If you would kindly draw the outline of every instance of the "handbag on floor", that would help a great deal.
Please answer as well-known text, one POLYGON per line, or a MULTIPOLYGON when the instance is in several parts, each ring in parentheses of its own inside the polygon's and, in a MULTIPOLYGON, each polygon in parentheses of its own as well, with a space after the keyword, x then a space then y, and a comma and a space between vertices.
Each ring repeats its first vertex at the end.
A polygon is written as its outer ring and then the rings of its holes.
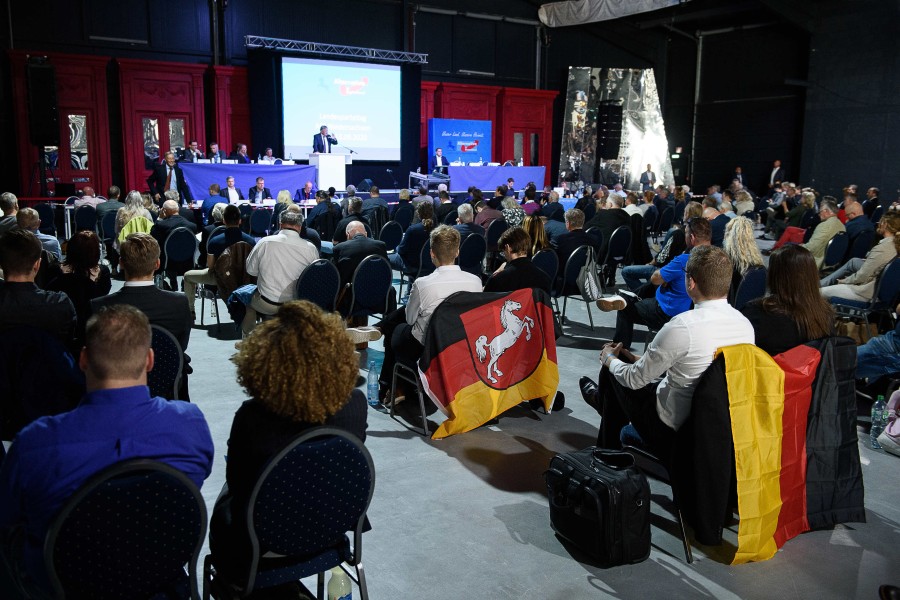
POLYGON ((634 465, 633 456, 623 452, 590 447, 579 451, 555 455, 544 475, 549 498, 551 526, 557 534, 608 566, 641 562, 650 555, 650 489, 646 478, 634 465))
POLYGON ((597 274, 598 270, 592 249, 588 254, 587 258, 576 279, 576 284, 585 302, 592 303, 602 297, 602 288, 597 274))

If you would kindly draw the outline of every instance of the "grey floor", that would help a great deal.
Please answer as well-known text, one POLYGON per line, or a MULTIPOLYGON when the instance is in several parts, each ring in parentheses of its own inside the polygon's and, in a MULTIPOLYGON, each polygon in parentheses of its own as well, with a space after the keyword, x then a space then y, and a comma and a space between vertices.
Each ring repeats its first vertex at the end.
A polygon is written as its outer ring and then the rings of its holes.
MULTIPOLYGON (((867 522, 807 533, 790 541, 770 561, 736 566, 723 563, 721 550, 694 545, 695 563, 687 566, 670 509, 670 489, 653 481, 652 554, 643 564, 603 569, 559 540, 551 530, 542 474, 554 454, 593 445, 601 417, 581 400, 577 381, 582 374, 596 378, 598 350, 611 336, 615 317, 592 308, 596 330, 590 331, 584 302, 569 302, 565 336, 558 341, 560 387, 567 399, 565 410, 548 415, 517 406, 493 425, 437 442, 409 430, 410 423, 375 410, 369 411, 367 447, 376 465, 376 491, 368 514, 374 528, 364 537, 364 560, 372 599, 451 599, 476 597, 521 599, 654 598, 876 598, 881 583, 900 585, 900 481, 897 476, 900 459, 868 448, 861 437, 860 449, 866 486, 867 522)), ((224 481, 226 444, 233 414, 246 395, 236 382, 230 357, 234 353, 235 329, 227 318, 218 330, 206 304, 206 326, 195 325, 189 348, 194 370, 190 383, 192 400, 205 412, 217 448, 213 472, 202 489, 210 511, 224 481)), ((725 533, 729 544, 736 542, 736 526, 725 533)), ((442 418, 438 412, 430 417, 434 425, 442 418)), ((381 341, 371 344, 372 350, 381 350, 381 341)))

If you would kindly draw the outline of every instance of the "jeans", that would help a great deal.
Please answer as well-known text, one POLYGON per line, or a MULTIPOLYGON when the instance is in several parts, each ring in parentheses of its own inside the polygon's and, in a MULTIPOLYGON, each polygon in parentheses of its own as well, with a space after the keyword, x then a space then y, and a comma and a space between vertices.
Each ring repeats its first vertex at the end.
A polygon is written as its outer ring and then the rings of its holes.
POLYGON ((650 278, 657 268, 652 265, 631 265, 623 268, 622 275, 624 282, 631 291, 635 291, 642 285, 650 280, 650 278))
POLYGON ((837 280, 847 277, 860 269, 864 262, 864 258, 852 258, 837 270, 820 281, 820 287, 824 288, 825 287, 837 284, 837 280))
POLYGON ((872 338, 865 344, 859 347, 857 351, 857 378, 875 378, 900 372, 900 335, 897 328, 883 335, 872 338))

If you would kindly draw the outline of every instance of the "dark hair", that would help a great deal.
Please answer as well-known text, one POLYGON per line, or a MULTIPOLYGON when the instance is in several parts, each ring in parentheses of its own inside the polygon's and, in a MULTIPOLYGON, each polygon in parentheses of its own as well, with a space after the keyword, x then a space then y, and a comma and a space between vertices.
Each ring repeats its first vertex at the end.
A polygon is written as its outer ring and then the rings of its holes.
POLYGON ((434 215, 434 208, 432 203, 426 201, 419 203, 416 207, 416 213, 426 231, 431 231, 435 225, 433 217, 434 215))
POLYGON ((527 232, 521 227, 511 227, 502 233, 498 241, 498 247, 502 249, 508 244, 514 254, 527 254, 531 246, 531 239, 527 232))
POLYGON ((93 268, 99 264, 100 256, 100 251, 99 240, 96 234, 92 231, 88 230, 77 232, 68 242, 66 256, 64 264, 72 268, 73 272, 83 274, 87 276, 93 268))
POLYGON ((237 205, 228 204, 223 211, 223 221, 226 226, 235 226, 239 225, 241 218, 240 210, 237 205))
POLYGON ((372 185, 369 191, 370 197, 373 195, 379 195, 380 191, 378 187, 374 185, 372 185))
POLYGON ((768 294, 761 300, 764 311, 786 315, 795 321, 802 335, 811 340, 825 337, 831 334, 834 320, 833 306, 821 295, 819 274, 814 257, 808 250, 799 245, 787 245, 771 253, 767 278, 768 294))
POLYGON ((697 241, 704 242, 709 242, 711 239, 711 226, 708 220, 702 217, 694 217, 687 220, 684 225, 690 227, 691 233, 696 239, 697 241))
POLYGON ((691 251, 684 271, 696 284, 703 297, 710 299, 725 298, 728 294, 733 273, 733 266, 731 260, 723 249, 709 245, 695 246, 691 251))
POLYGON ((41 258, 42 244, 31 231, 19 228, 13 228, 0 237, 0 265, 6 277, 10 275, 26 275, 31 273, 34 263, 41 258))

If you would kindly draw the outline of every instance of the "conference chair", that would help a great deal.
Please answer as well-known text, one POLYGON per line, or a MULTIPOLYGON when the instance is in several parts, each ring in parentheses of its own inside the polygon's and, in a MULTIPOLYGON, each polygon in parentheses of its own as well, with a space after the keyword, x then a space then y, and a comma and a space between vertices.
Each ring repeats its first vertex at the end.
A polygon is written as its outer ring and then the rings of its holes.
POLYGON ((606 255, 600 268, 602 272, 601 277, 601 285, 605 294, 608 280, 614 284, 617 268, 625 263, 630 251, 632 243, 632 233, 630 227, 624 225, 617 228, 610 237, 606 255))
POLYGON ((206 535, 207 517, 205 502, 197 487, 185 474, 166 464, 146 459, 133 459, 114 464, 87 480, 66 502, 50 523, 44 545, 44 560, 47 573, 55 598, 148 598, 163 594, 167 597, 184 597, 189 589, 190 598, 199 598, 196 568, 201 548, 206 535))
POLYGON ((853 258, 864 258, 872 247, 875 234, 875 230, 866 230, 857 234, 850 242, 850 246, 844 262, 853 258))
POLYGON ((876 223, 880 220, 884 213, 884 209, 883 205, 879 205, 874 209, 871 220, 872 223, 876 223))
POLYGON ((555 251, 551 249, 544 249, 533 255, 532 260, 533 264, 545 273, 547 274, 551 282, 555 282, 559 266, 558 258, 555 251))
MULTIPOLYGON (((164 262, 156 276, 157 285, 161 287, 163 278, 167 277, 174 283, 177 277, 183 275, 194 267, 199 254, 198 241, 195 234, 185 227, 177 227, 167 237, 163 246, 164 262)), ((177 289, 177 286, 173 285, 173 289, 177 289)))
POLYGON ((37 211, 41 221, 39 231, 44 234, 56 236, 57 230, 55 226, 55 213, 53 208, 49 203, 41 202, 34 205, 34 209, 37 211))
POLYGON ((241 216, 241 228, 244 233, 250 233, 250 224, 253 212, 253 207, 249 203, 246 202, 239 204, 238 208, 239 208, 241 216))
POLYGON ((819 273, 824 274, 832 272, 843 262, 844 258, 848 251, 849 243, 849 239, 846 232, 839 232, 827 243, 823 263, 819 273))
POLYGON ((96 232, 97 224, 96 209, 90 205, 83 205, 75 209, 74 218, 76 232, 81 231, 88 230, 96 232))
POLYGON ((258 209, 252 211, 250 218, 250 231, 249 235, 257 239, 264 237, 268 234, 272 221, 272 212, 265 209, 258 209))
POLYGON ((585 230, 585 234, 589 236, 594 242, 594 248, 598 248, 602 247, 603 243, 603 234, 598 226, 594 226, 585 230))
MULTIPOLYGON (((644 223, 647 237, 651 237, 655 235, 657 222, 659 221, 660 214, 656 206, 649 204, 646 210, 643 214, 644 223)), ((655 244, 655 237, 654 242, 655 244)))
POLYGON ((763 297, 766 291, 766 277, 767 273, 765 267, 759 266, 750 269, 746 272, 738 286, 735 296, 732 303, 735 309, 742 310, 748 302, 763 297))
POLYGON ((377 206, 366 212, 362 215, 367 219, 372 231, 380 231, 389 220, 389 215, 387 209, 383 206, 377 206))
POLYGON ((381 256, 369 255, 357 267, 352 278, 350 288, 351 298, 348 309, 341 315, 346 318, 362 315, 370 316, 378 314, 384 315, 388 313, 390 293, 392 286, 392 270, 388 260, 381 256))
POLYGON ((337 298, 340 288, 340 276, 338 270, 331 261, 324 259, 319 259, 306 266, 296 283, 296 299, 310 301, 326 312, 334 312, 336 308, 337 298))
POLYGON ((398 298, 403 298, 402 292, 404 281, 407 281, 407 295, 412 283, 415 279, 432 273, 436 268, 431 258, 430 251, 430 239, 425 242, 420 252, 420 256, 419 265, 407 268, 400 272, 400 279, 398 289, 398 298))
POLYGON ((653 239, 655 244, 658 238, 666 233, 672 226, 674 219, 674 209, 671 207, 667 207, 660 215, 653 228, 653 239))
POLYGON ((498 267, 498 261, 500 250, 498 246, 499 239, 508 228, 508 226, 504 220, 500 219, 496 219, 489 224, 485 235, 486 239, 487 263, 487 269, 492 272, 498 267))
MULTIPOLYGON (((881 272, 877 279, 875 293, 871 301, 865 302, 833 297, 829 299, 834 308, 837 316, 860 321, 864 324, 868 323, 871 315, 880 314, 888 319, 892 327, 896 323, 892 312, 896 305, 897 299, 900 295, 900 258, 894 258, 881 272)), ((863 327, 864 331, 868 332, 868 327, 863 327)))
POLYGON ((116 212, 111 211, 108 212, 102 217, 100 225, 102 239, 111 244, 115 239, 116 212))
POLYGON ((460 246, 458 257, 458 264, 462 270, 484 279, 483 264, 486 252, 486 243, 485 238, 478 234, 471 234, 464 240, 460 246))
POLYGON ((442 224, 449 225, 455 225, 458 218, 458 210, 452 210, 443 218, 442 224))
POLYGON ((424 401, 425 394, 419 376, 418 368, 416 362, 407 359, 401 356, 397 356, 391 378, 391 384, 389 401, 390 401, 389 413, 392 419, 395 417, 397 381, 399 379, 414 387, 419 401, 419 406, 422 425, 422 435, 428 437, 430 431, 424 401))
MULTIPOLYGON (((334 567, 342 568, 359 588, 361 599, 369 599, 362 559, 362 536, 366 521, 366 513, 373 495, 375 482, 374 464, 369 453, 358 439, 342 430, 318 426, 303 433, 270 460, 257 481, 250 496, 246 513, 233 515, 234 520, 246 524, 251 550, 249 571, 240 581, 228 581, 241 588, 242 597, 250 596, 253 592, 302 579, 317 574, 317 598, 324 598, 325 572, 334 567), (348 534, 353 533, 352 547, 348 534)), ((209 600, 212 576, 229 578, 229 573, 216 573, 216 555, 205 556, 202 599, 209 600)))
POLYGON ((395 251, 401 240, 403 235, 403 228, 397 221, 388 221, 380 230, 378 239, 384 243, 388 253, 395 251))
POLYGON ((592 248, 586 244, 575 249, 568 258, 564 266, 562 280, 558 286, 554 286, 551 296, 555 305, 556 312, 560 314, 558 299, 563 298, 563 308, 561 314, 561 324, 566 321, 567 298, 571 297, 585 302, 590 322, 590 330, 594 330, 591 308, 593 301, 589 302, 583 298, 577 285, 576 281, 581 270, 588 261, 592 248))
POLYGON ((151 396, 157 396, 171 400, 178 399, 184 367, 184 361, 183 350, 178 341, 168 330, 156 325, 151 325, 152 335, 151 347, 154 352, 154 367, 147 375, 147 384, 150 389, 151 396))
POLYGON ((392 220, 400 224, 404 232, 406 231, 411 224, 414 218, 415 210, 412 204, 401 205, 403 206, 398 206, 394 212, 392 220))

